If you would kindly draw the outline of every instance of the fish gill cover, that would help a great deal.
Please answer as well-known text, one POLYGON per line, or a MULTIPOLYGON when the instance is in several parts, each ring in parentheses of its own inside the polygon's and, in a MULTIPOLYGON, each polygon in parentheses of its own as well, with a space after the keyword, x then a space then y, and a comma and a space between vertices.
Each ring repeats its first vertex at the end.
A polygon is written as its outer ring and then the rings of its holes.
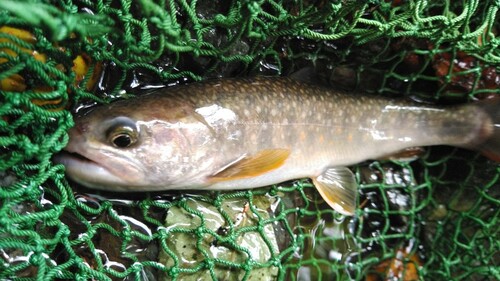
POLYGON ((377 95, 402 96, 437 104, 463 103, 492 97, 500 92, 499 1, 456 1, 364 1, 360 0, 332 1, 224 1, 147 0, 99 1, 18 1, 2 0, 0 8, 0 280, 393 280, 499 280, 500 243, 499 230, 499 166, 476 153, 447 147, 431 147, 415 161, 370 161, 351 168, 356 172, 360 196, 355 217, 344 217, 331 210, 318 195, 308 180, 300 180, 254 190, 231 192, 177 192, 117 194, 89 190, 66 180, 63 166, 53 164, 50 158, 68 142, 67 131, 73 124, 72 113, 86 107, 140 94, 152 89, 211 78, 255 75, 286 76, 305 67, 314 67, 323 82, 337 88, 377 95))

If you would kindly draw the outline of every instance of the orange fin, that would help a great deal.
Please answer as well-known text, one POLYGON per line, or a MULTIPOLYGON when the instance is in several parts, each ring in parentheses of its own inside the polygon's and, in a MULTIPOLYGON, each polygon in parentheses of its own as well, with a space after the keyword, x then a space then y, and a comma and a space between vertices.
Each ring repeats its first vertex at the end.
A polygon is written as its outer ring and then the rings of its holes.
POLYGON ((322 197, 334 210, 344 215, 352 216, 354 214, 356 207, 358 191, 357 190, 357 185, 354 174, 347 167, 337 167, 335 168, 329 168, 323 172, 320 176, 312 179, 315 186, 322 197))
POLYGON ((226 181, 231 180, 248 178, 260 175, 278 168, 283 165, 290 154, 290 149, 267 149, 260 151, 254 155, 242 157, 234 162, 225 167, 220 171, 210 177, 210 181, 215 182, 226 181))
POLYGON ((422 155, 425 153, 425 149, 422 147, 410 147, 385 156, 378 159, 381 160, 391 160, 408 161, 412 161, 417 159, 422 155))

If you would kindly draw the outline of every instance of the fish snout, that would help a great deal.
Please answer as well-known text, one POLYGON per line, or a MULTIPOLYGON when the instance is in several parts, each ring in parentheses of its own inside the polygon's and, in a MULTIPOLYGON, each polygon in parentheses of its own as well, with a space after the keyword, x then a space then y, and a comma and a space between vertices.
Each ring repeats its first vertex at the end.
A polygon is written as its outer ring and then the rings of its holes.
POLYGON ((81 144, 86 142, 86 136, 85 132, 89 131, 88 130, 88 125, 82 124, 76 124, 76 125, 68 130, 69 140, 64 150, 71 153, 79 153, 80 151, 81 144))
POLYGON ((69 131, 71 137, 71 134, 82 135, 88 132, 89 130, 89 123, 87 122, 77 122, 74 127, 72 127, 69 131))

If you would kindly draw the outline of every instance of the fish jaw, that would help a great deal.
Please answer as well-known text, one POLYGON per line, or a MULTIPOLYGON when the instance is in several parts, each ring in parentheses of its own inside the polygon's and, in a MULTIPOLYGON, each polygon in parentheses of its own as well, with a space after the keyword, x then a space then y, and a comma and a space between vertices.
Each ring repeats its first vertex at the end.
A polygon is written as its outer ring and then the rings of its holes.
MULTIPOLYGON (((126 181, 122 178, 115 175, 109 170, 98 163, 71 153, 64 152, 54 156, 54 162, 65 166, 67 175, 76 182, 89 187, 99 189, 106 189, 106 187, 112 185, 114 189, 118 185, 123 186, 127 185, 126 181)), ((123 191, 126 191, 125 187, 123 191)))

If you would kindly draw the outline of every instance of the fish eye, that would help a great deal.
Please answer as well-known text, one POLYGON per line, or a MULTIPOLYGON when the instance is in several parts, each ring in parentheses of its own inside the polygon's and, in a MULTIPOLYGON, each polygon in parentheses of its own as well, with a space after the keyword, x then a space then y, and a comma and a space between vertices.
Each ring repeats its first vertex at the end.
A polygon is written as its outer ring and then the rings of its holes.
POLYGON ((125 148, 129 147, 137 142, 139 136, 137 128, 134 122, 127 118, 116 118, 113 123, 114 123, 108 130, 106 134, 108 142, 117 148, 125 148))
POLYGON ((132 143, 133 145, 133 140, 130 135, 129 135, 126 133, 122 133, 113 137, 111 141, 115 147, 120 148, 124 148, 129 147, 132 143))

